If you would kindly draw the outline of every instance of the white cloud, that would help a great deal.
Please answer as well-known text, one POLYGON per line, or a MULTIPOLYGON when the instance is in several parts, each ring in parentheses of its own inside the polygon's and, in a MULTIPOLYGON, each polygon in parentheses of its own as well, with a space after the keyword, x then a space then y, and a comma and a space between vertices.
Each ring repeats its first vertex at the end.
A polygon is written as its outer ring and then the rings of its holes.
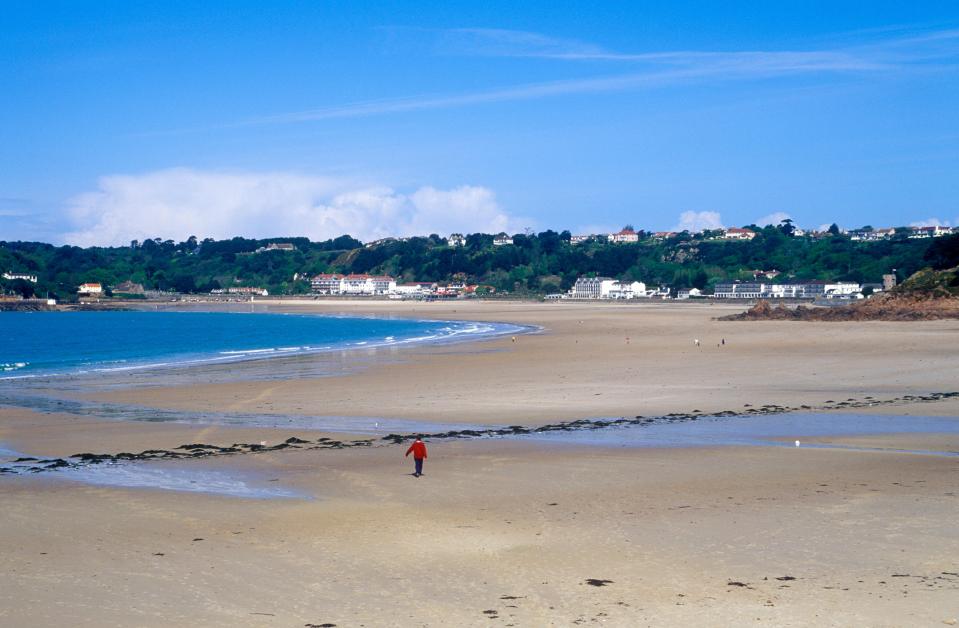
POLYGON ((921 220, 910 223, 910 226, 916 227, 931 226, 937 226, 948 227, 954 224, 948 220, 941 220, 938 218, 932 217, 924 220, 921 220))
POLYGON ((66 242, 82 246, 127 244, 130 240, 158 237, 181 240, 191 235, 205 238, 306 236, 317 241, 346 234, 365 240, 385 237, 473 231, 495 232, 519 228, 519 221, 500 208, 491 189, 475 186, 463 186, 447 190, 424 186, 407 195, 388 187, 362 184, 344 179, 277 172, 243 173, 216 172, 179 168, 134 175, 113 175, 100 178, 97 190, 76 196, 69 204, 74 229, 62 236, 66 242))
POLYGON ((791 217, 788 213, 782 212, 775 212, 759 218, 754 223, 759 226, 778 225, 785 219, 791 219, 791 217))
POLYGON ((723 227, 721 217, 719 212, 707 211, 698 212, 692 211, 686 211, 681 214, 679 218, 679 223, 673 230, 680 231, 686 230, 692 232, 697 232, 706 229, 719 229, 723 227))

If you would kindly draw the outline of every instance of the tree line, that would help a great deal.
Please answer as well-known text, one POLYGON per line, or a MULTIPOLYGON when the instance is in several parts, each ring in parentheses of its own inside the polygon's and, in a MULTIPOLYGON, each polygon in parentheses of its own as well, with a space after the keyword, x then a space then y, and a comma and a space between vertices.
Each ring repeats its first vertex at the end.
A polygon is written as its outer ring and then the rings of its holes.
POLYGON ((594 275, 642 281, 651 286, 667 285, 675 289, 695 287, 709 291, 716 282, 753 279, 753 270, 779 270, 777 281, 837 281, 880 282, 883 274, 895 271, 900 280, 925 266, 959 263, 959 235, 928 239, 909 239, 904 233, 879 242, 858 242, 838 233, 818 238, 794 235, 789 225, 751 227, 757 235, 750 241, 726 241, 712 238, 710 233, 680 233, 662 242, 644 236, 638 244, 611 244, 601 238, 573 245, 568 231, 516 234, 512 245, 494 246, 492 234, 469 234, 463 247, 451 247, 440 235, 385 240, 369 246, 347 235, 317 243, 304 238, 202 240, 192 237, 182 242, 158 239, 132 242, 129 246, 83 248, 31 242, 0 242, 0 272, 37 274, 37 284, 21 280, 0 280, 2 292, 67 300, 75 298, 78 284, 97 281, 108 288, 129 280, 149 290, 201 293, 237 286, 260 286, 275 294, 304 294, 310 291, 310 278, 320 273, 363 273, 391 275, 399 281, 463 281, 493 288, 499 293, 538 295, 566 291, 580 275, 594 275), (293 243, 295 250, 256 251, 274 243, 293 243))

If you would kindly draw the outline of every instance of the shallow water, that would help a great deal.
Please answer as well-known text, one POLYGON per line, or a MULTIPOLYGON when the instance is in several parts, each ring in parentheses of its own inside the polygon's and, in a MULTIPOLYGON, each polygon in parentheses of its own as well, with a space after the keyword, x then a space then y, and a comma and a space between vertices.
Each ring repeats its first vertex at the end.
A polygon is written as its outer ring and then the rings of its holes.
MULTIPOLYGON (((521 438, 538 441, 582 445, 667 448, 672 447, 754 446, 794 447, 797 439, 802 447, 835 448, 870 450, 850 446, 802 443, 803 438, 914 433, 959 434, 959 419, 950 417, 903 416, 891 415, 797 413, 731 417, 703 417, 693 421, 671 422, 656 422, 640 426, 612 427, 602 429, 532 434, 521 438)), ((908 452, 959 456, 959 452, 943 451, 912 451, 908 452)))
POLYGON ((39 412, 76 415, 107 420, 240 427, 254 427, 283 429, 295 431, 319 431, 373 436, 394 433, 407 433, 418 432, 429 433, 460 429, 482 429, 491 427, 458 423, 440 423, 414 420, 367 417, 229 412, 207 412, 171 410, 95 401, 57 398, 44 395, 26 395, 6 394, 0 391, 0 405, 19 407, 39 412))
MULTIPOLYGON (((81 482, 87 484, 128 488, 143 488, 212 494, 234 497, 255 499, 310 498, 307 494, 268 482, 259 474, 247 471, 226 471, 197 468, 204 462, 190 461, 163 461, 159 462, 134 462, 112 463, 46 470, 39 477, 81 482)), ((10 468, 30 469, 34 463, 13 463, 18 459, 30 456, 0 444, 0 465, 10 468)), ((0 481, 15 481, 39 475, 26 470, 20 474, 0 476, 0 481)))
POLYGON ((109 311, 105 312, 11 312, 0 314, 0 380, 59 379, 63 376, 120 374, 207 365, 225 364, 384 347, 398 347, 416 344, 456 342, 524 332, 524 327, 503 323, 335 315, 178 311, 109 311))

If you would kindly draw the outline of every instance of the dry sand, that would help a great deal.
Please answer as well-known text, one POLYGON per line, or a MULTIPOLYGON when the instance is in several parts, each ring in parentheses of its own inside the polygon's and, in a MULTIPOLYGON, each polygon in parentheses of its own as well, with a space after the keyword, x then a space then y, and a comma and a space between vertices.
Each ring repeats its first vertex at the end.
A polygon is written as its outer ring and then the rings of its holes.
MULTIPOLYGON (((314 496, 310 499, 264 500, 78 484, 46 476, 0 478, 0 626, 291 626, 690 625, 942 625, 959 617, 959 458, 895 453, 895 449, 959 450, 959 436, 911 434, 814 439, 823 442, 888 451, 762 447, 663 449, 603 448, 486 440, 431 443, 425 478, 413 478, 400 446, 334 451, 296 451, 167 463, 182 468, 251 471, 314 496)), ((833 400, 957 390, 956 322, 843 324, 720 323, 710 319, 727 308, 692 305, 639 306, 555 304, 335 304, 316 308, 511 321, 541 325, 544 333, 470 347, 418 348, 344 378, 216 384, 112 392, 109 400, 174 408, 282 412, 306 405, 318 413, 497 423, 534 423, 566 418, 742 408, 743 404, 816 405, 833 400)), ((0 411, 0 440, 32 453, 63 456, 82 450, 113 452, 194 442, 277 441, 291 434, 278 430, 113 422, 9 409, 0 411)), ((956 415, 955 401, 900 406, 901 413, 956 415)))
POLYGON ((654 415, 698 409, 707 412, 742 409, 745 404, 813 405, 868 396, 879 398, 959 389, 956 355, 959 344, 959 321, 885 323, 719 322, 712 318, 740 310, 742 306, 686 304, 624 305, 613 304, 460 302, 445 303, 336 301, 272 307, 286 310, 371 313, 439 318, 515 322, 542 327, 542 333, 484 342, 479 351, 461 346, 413 348, 351 376, 184 386, 97 394, 103 400, 185 410, 302 413, 342 416, 390 417, 467 423, 530 424, 588 417, 654 415))

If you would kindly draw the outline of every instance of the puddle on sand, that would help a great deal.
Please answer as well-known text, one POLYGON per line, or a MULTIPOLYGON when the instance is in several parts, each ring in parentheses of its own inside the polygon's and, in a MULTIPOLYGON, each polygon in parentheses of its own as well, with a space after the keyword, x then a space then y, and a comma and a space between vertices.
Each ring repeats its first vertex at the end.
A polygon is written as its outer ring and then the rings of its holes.
POLYGON ((656 423, 640 426, 611 427, 603 429, 533 434, 521 438, 559 443, 613 447, 656 447, 761 446, 794 447, 794 441, 798 439, 803 447, 943 455, 959 455, 957 451, 915 450, 902 450, 847 446, 839 444, 802 444, 803 438, 927 433, 940 434, 959 434, 959 419, 950 417, 901 416, 891 415, 786 413, 775 415, 731 417, 702 417, 694 421, 656 423))
POLYGON ((256 499, 309 498, 305 494, 279 486, 263 486, 264 482, 251 478, 249 474, 229 473, 221 471, 175 468, 168 464, 104 464, 61 470, 60 477, 89 484, 131 488, 145 488, 213 494, 235 497, 256 499))
MULTIPOLYGON (((252 472, 197 469, 197 463, 189 461, 151 463, 135 462, 109 463, 52 469, 43 473, 42 477, 62 479, 96 485, 129 488, 144 488, 210 494, 253 499, 311 499, 310 495, 281 486, 269 484, 258 475, 252 472)), ((0 444, 0 466, 18 470, 15 474, 0 476, 0 480, 27 476, 37 477, 30 469, 38 465, 35 461, 13 463, 15 459, 30 457, 0 444)), ((47 462, 55 459, 35 457, 39 462, 47 462)))

